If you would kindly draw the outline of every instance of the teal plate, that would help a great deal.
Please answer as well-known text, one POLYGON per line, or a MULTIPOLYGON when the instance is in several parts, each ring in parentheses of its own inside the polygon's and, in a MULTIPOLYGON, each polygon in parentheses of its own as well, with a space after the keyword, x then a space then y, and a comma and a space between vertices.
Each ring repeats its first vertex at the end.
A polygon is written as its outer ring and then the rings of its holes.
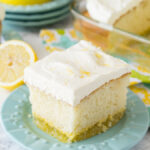
POLYGON ((1 114, 2 123, 3 127, 6 131, 16 142, 20 144, 24 147, 30 150, 125 150, 129 149, 139 142, 144 136, 148 128, 149 122, 149 115, 147 110, 145 106, 139 98, 134 94, 130 91, 128 92, 127 101, 127 109, 125 115, 118 124, 113 127, 104 133, 82 141, 71 144, 65 144, 60 142, 56 139, 45 133, 36 127, 33 121, 31 113, 31 106, 29 100, 29 92, 27 87, 24 85, 14 91, 5 101, 2 107, 1 114))
POLYGON ((65 14, 65 13, 69 12, 70 8, 71 7, 67 6, 63 8, 56 11, 51 11, 42 13, 30 14, 18 14, 6 13, 6 15, 5 19, 8 20, 6 19, 10 20, 10 19, 25 20, 30 21, 31 19, 31 21, 35 20, 48 19, 46 18, 57 17, 59 15, 65 14))
POLYGON ((55 23, 62 20, 68 16, 69 15, 69 11, 68 13, 63 14, 56 17, 56 16, 52 18, 40 20, 33 21, 29 21, 23 20, 25 21, 21 20, 23 21, 17 20, 6 20, 2 22, 5 24, 6 24, 18 26, 29 27, 35 26, 39 27, 37 26, 42 26, 55 23))
POLYGON ((32 13, 43 12, 57 9, 62 7, 66 7, 65 6, 70 4, 73 0, 53 0, 50 2, 38 5, 34 5, 22 6, 18 6, 8 5, 1 3, 0 4, 1 5, 6 9, 6 12, 15 13, 24 13, 22 14, 28 13, 32 13))

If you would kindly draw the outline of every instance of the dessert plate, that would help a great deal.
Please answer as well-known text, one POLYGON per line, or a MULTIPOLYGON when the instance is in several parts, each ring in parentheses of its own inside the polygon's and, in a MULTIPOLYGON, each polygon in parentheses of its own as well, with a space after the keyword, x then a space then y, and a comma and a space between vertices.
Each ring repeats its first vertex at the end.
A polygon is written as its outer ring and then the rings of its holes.
POLYGON ((18 143, 24 147, 30 150, 87 150, 125 150, 129 149, 139 142, 144 136, 148 128, 149 120, 149 115, 147 110, 145 106, 139 98, 134 94, 130 91, 128 92, 127 101, 127 109, 125 115, 119 123, 104 133, 82 141, 76 143, 70 144, 65 144, 60 142, 56 139, 50 136, 37 128, 33 121, 31 113, 31 106, 29 100, 29 92, 27 87, 24 85, 14 91, 5 101, 2 107, 1 114, 2 124, 7 133, 18 143))
POLYGON ((62 7, 66 7, 65 6, 70 4, 73 1, 71 0, 54 0, 52 1, 47 3, 36 5, 20 6, 7 5, 5 4, 0 3, 0 5, 1 5, 5 8, 6 12, 15 13, 21 13, 25 14, 26 13, 32 13, 43 12, 57 9, 62 7))
POLYGON ((65 7, 61 9, 54 11, 45 12, 41 13, 31 14, 20 14, 6 13, 6 18, 5 16, 6 21, 8 18, 8 20, 10 19, 14 20, 12 19, 23 20, 32 20, 30 21, 37 20, 46 19, 52 17, 58 17, 56 16, 61 15, 65 13, 69 13, 69 9, 70 9, 68 5, 67 7, 65 7))
POLYGON ((34 26, 41 26, 55 23, 62 20, 68 16, 69 15, 68 11, 67 13, 60 15, 56 17, 56 16, 52 18, 49 18, 41 20, 35 20, 31 21, 21 20, 6 20, 5 19, 4 24, 6 23, 7 24, 19 26, 25 26, 23 27, 27 26, 31 26, 29 27, 34 26))

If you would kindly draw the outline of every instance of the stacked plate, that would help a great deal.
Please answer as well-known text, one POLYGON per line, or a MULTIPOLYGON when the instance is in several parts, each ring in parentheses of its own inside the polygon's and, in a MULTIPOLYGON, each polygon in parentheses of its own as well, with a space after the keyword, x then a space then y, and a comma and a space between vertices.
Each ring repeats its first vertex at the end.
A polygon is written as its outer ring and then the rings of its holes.
POLYGON ((70 10, 70 5, 72 1, 73 0, 53 0, 53 1, 39 5, 18 6, 14 6, 10 5, 1 4, 6 10, 6 16, 4 22, 5 23, 12 25, 23 26, 40 26, 50 24, 52 24, 61 20, 65 18, 69 14, 70 10))

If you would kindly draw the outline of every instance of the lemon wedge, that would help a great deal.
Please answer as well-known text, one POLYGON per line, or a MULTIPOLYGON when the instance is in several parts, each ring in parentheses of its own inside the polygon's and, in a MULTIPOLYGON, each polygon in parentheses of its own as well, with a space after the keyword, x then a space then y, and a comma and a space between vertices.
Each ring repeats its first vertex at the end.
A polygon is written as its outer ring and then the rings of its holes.
POLYGON ((0 46, 0 87, 4 88, 8 90, 12 90, 23 84, 24 69, 28 66, 33 63, 37 60, 37 57, 34 51, 30 45, 22 41, 16 40, 10 40, 12 41, 8 41, 1 45, 0 46))
POLYGON ((29 5, 40 4, 45 3, 50 1, 52 0, 0 0, 0 2, 7 4, 14 5, 29 5))

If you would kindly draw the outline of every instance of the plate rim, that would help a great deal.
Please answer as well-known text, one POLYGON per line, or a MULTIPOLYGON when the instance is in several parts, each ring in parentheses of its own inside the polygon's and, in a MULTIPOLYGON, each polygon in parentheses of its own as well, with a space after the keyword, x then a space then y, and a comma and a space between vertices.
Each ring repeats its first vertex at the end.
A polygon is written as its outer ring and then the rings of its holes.
POLYGON ((70 4, 73 0, 55 0, 45 3, 36 5, 20 6, 22 5, 18 6, 9 5, 2 3, 0 3, 0 5, 2 5, 6 10, 6 12, 13 13, 35 13, 40 12, 53 10, 58 9, 62 7, 70 4))
POLYGON ((69 6, 68 6, 66 7, 65 7, 59 10, 53 12, 49 12, 42 14, 25 14, 21 15, 13 14, 6 14, 5 20, 6 19, 12 19, 25 20, 29 21, 32 20, 30 21, 35 20, 40 20, 42 18, 43 19, 47 19, 48 17, 48 19, 53 17, 57 17, 59 15, 64 14, 68 12, 69 12, 70 8, 69 10, 69 6))
POLYGON ((12 21, 6 20, 2 22, 5 24, 13 25, 17 26, 28 27, 32 27, 32 26, 36 27, 48 25, 58 22, 64 19, 71 14, 67 13, 65 13, 65 14, 57 16, 57 18, 51 18, 50 20, 46 19, 41 21, 40 20, 35 22, 31 21, 33 22, 27 22, 29 23, 26 22, 16 21, 12 21))
MULTIPOLYGON (((29 150, 33 150, 32 148, 25 145, 23 145, 25 144, 21 142, 16 139, 17 138, 13 136, 6 128, 5 124, 3 120, 4 119, 3 116, 4 118, 3 114, 4 108, 6 104, 7 101, 11 101, 10 100, 13 94, 15 94, 19 91, 22 90, 23 92, 22 88, 25 88, 26 90, 28 89, 26 85, 22 85, 24 86, 21 86, 12 92, 6 99, 3 103, 1 109, 0 117, 1 123, 1 125, 7 135, 12 138, 12 140, 16 142, 18 144, 24 148, 28 149, 29 150)), ((130 90, 129 90, 132 95, 136 96, 137 99, 141 101, 141 105, 142 103, 144 107, 145 106, 144 109, 145 114, 147 119, 147 124, 145 125, 144 123, 145 127, 144 130, 145 128, 145 130, 140 137, 137 141, 133 142, 133 144, 127 145, 128 146, 123 148, 127 148, 127 147, 131 148, 141 141, 145 135, 148 129, 149 125, 149 115, 148 111, 146 107, 142 101, 139 97, 130 90)))

